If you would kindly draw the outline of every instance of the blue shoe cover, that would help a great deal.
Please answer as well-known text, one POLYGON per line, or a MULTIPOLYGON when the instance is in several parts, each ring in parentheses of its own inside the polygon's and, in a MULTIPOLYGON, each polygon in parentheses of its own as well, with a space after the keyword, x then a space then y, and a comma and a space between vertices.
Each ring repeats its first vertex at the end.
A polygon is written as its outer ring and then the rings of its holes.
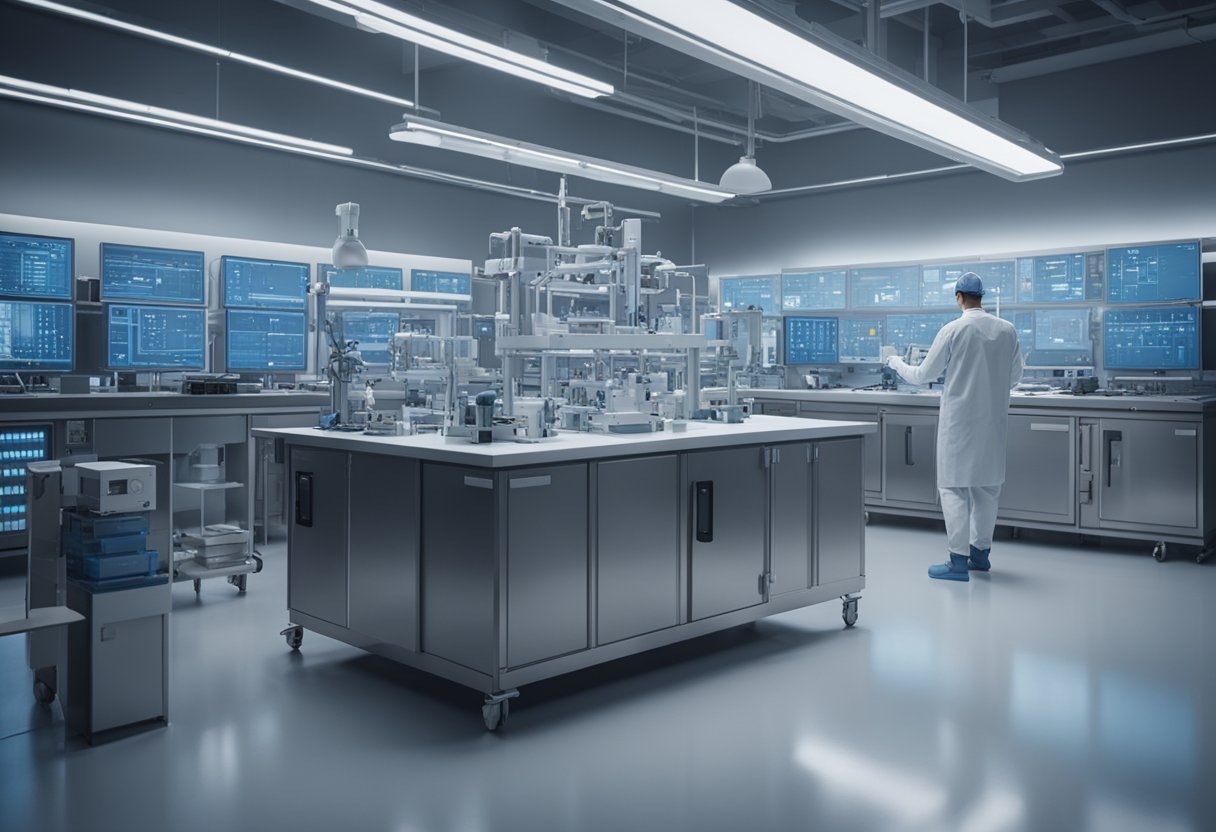
POLYGON ((971 545, 970 550, 969 566, 971 570, 988 572, 991 568, 990 557, 990 549, 981 550, 971 545))
POLYGON ((929 567, 928 574, 932 578, 965 582, 969 581, 968 566, 968 556, 950 553, 950 559, 949 563, 934 565, 929 567))

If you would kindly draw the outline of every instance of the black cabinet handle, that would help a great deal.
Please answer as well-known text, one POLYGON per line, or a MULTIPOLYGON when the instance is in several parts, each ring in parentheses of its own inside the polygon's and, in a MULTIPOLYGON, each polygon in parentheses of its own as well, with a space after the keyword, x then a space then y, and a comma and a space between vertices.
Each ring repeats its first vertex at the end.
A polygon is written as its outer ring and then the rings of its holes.
POLYGON ((306 527, 313 527, 313 474, 309 472, 296 472, 295 477, 295 524, 306 527))
POLYGON ((695 494, 696 527, 695 534, 697 542, 708 543, 713 541, 713 481, 702 481, 694 484, 695 494))
POLYGON ((1112 487, 1112 468, 1121 466, 1121 453, 1122 431, 1104 431, 1103 436, 1105 460, 1106 487, 1112 487), (1115 443, 1119 443, 1119 449, 1115 449, 1115 443))
POLYGON ((905 464, 909 466, 914 466, 915 462, 913 456, 913 446, 912 439, 913 429, 911 425, 905 428, 905 464))

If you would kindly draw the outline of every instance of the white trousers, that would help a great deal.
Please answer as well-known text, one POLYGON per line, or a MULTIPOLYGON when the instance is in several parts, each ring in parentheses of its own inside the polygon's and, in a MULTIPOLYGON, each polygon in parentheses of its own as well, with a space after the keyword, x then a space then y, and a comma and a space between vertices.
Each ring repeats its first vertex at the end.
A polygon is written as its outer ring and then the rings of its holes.
POLYGON ((969 545, 981 550, 987 550, 991 548, 998 510, 998 504, 1002 486, 939 488, 940 500, 945 522, 949 552, 958 555, 969 555, 969 545))

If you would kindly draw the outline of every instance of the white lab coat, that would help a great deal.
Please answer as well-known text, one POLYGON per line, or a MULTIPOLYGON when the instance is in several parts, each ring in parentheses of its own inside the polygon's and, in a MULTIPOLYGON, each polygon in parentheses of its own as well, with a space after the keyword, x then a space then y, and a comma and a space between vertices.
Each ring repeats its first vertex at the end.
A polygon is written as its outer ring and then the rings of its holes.
POLYGON ((923 362, 913 367, 900 358, 891 359, 890 366, 910 383, 919 385, 935 381, 945 370, 945 380, 941 400, 937 439, 937 483, 939 488, 952 488, 1002 485, 1005 479, 1007 424, 1010 391, 1021 379, 1024 366, 1016 331, 1010 323, 978 309, 969 309, 941 329, 923 362))

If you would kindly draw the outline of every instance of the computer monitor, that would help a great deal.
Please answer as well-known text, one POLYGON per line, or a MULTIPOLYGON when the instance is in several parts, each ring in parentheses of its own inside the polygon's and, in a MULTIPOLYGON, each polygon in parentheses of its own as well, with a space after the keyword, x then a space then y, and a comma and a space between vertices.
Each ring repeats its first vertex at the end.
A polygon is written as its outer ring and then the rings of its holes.
POLYGON ((362 289, 384 289, 400 291, 404 288, 404 270, 399 268, 370 266, 350 269, 339 269, 331 264, 317 263, 317 277, 319 281, 327 279, 331 287, 362 289))
POLYGON ((1108 249, 1106 255, 1106 300, 1111 304, 1194 301, 1202 300, 1201 261, 1201 246, 1197 240, 1155 244, 1108 249))
POLYGON ((226 371, 286 372, 307 370, 307 313, 275 310, 226 310, 226 371))
POLYGON ((985 289, 985 305, 994 304, 998 295, 1003 305, 1017 302, 1015 271, 1015 262, 1010 261, 986 261, 963 263, 922 265, 921 308, 946 308, 955 306, 955 284, 964 273, 973 272, 981 278, 985 289))
POLYGON ((1111 308, 1105 310, 1103 320, 1103 361, 1105 369, 1156 370, 1197 370, 1201 363, 1199 317, 1199 308, 1195 306, 1176 306, 1172 307, 1111 308))
POLYGON ((959 316, 954 313, 920 313, 918 314, 888 315, 885 322, 884 345, 892 347, 902 356, 910 345, 928 346, 932 344, 941 328, 959 316))
POLYGON ((383 312, 342 310, 335 324, 335 328, 340 324, 343 339, 347 341, 358 341, 360 352, 365 362, 374 365, 389 365, 389 344, 395 334, 401 330, 401 315, 395 312, 383 312))
POLYGON ((107 368, 115 370, 158 371, 192 370, 196 371, 205 369, 206 331, 205 309, 184 307, 111 304, 107 306, 107 368))
POLYGON ((780 316, 782 308, 780 275, 724 277, 719 280, 719 311, 742 311, 752 308, 760 310, 763 315, 780 316))
POLYGON ((467 273, 422 270, 418 269, 411 269, 410 291, 452 294, 471 294, 471 275, 467 273))
POLYGON ((1011 322, 1017 332, 1025 366, 1039 368, 1057 368, 1090 367, 1094 366, 1094 347, 1091 329, 1091 312, 1089 308, 1068 308, 1062 309, 1012 310, 1002 313, 1002 317, 1011 322))
POLYGON ((69 372, 73 369, 74 341, 74 318, 72 304, 34 301, 0 300, 0 371, 69 372))
POLYGON ((71 300, 72 296, 72 283, 74 267, 74 241, 70 239, 27 234, 0 232, 0 296, 71 300))
POLYGON ((1105 251, 1056 254, 1019 258, 1017 263, 1018 301, 1022 303, 1071 303, 1102 299, 1105 251))
POLYGON ((857 362, 877 362, 881 360, 881 348, 883 344, 883 321, 879 318, 841 318, 839 324, 839 359, 840 363, 857 362))
POLYGON ((849 273, 852 308, 858 309, 873 308, 915 308, 920 306, 920 286, 921 278, 920 265, 907 266, 879 267, 851 269, 849 273))
POLYGON ((203 252, 138 246, 102 242, 100 258, 101 264, 100 293, 102 301, 139 301, 193 305, 202 305, 205 300, 205 261, 203 252))
POLYGON ((786 311, 810 311, 846 308, 848 299, 847 280, 847 270, 782 273, 782 308, 786 311))
POLYGON ((785 333, 785 365, 838 364, 838 319, 834 317, 786 317, 784 321, 785 333))
POLYGON ((227 308, 265 308, 302 311, 306 309, 310 271, 308 264, 229 256, 224 256, 222 261, 223 302, 227 308))

